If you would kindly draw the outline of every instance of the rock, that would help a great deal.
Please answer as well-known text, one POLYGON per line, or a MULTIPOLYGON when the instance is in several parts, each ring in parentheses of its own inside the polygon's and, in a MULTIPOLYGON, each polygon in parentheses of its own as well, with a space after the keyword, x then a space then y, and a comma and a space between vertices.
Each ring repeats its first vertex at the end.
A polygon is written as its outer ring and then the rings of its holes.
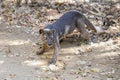
POLYGON ((41 70, 45 71, 49 71, 49 68, 46 66, 41 66, 41 70))
POLYGON ((59 69, 58 66, 54 65, 50 64, 52 65, 49 65, 49 69, 52 71, 57 71, 59 69))
POLYGON ((88 63, 85 61, 77 61, 77 63, 80 63, 82 65, 88 63))
POLYGON ((4 62, 5 61, 0 61, 0 64, 3 64, 4 62))
POLYGON ((92 48, 88 47, 86 48, 86 52, 92 52, 92 48))
POLYGON ((113 78, 107 78, 107 80, 113 80, 113 78))
POLYGON ((13 78, 17 75, 13 73, 9 75, 11 76, 9 77, 13 78))
POLYGON ((54 77, 50 80, 59 80, 55 77, 54 77))

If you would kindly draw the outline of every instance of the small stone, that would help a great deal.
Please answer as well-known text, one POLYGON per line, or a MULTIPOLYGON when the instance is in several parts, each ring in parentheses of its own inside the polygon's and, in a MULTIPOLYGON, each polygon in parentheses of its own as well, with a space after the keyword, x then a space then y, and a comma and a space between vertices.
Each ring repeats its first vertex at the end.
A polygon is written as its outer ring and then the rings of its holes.
POLYGON ((100 72, 100 69, 98 68, 92 68, 91 71, 94 72, 100 72))
POLYGON ((4 62, 5 61, 0 61, 0 64, 3 64, 4 62))
POLYGON ((49 68, 47 66, 43 66, 42 65, 41 70, 45 71, 49 71, 49 68))
POLYGON ((72 58, 69 56, 64 57, 67 59, 68 59, 72 58))
POLYGON ((10 74, 10 77, 13 78, 17 75, 15 74, 10 74))
POLYGON ((85 61, 78 61, 76 62, 81 64, 83 64, 81 65, 88 63, 85 61))
POLYGON ((107 78, 107 80, 113 80, 113 78, 107 78))
POLYGON ((52 71, 57 71, 59 68, 56 66, 51 64, 50 66, 49 64, 49 69, 52 71))
POLYGON ((89 47, 87 48, 86 49, 87 52, 92 52, 92 48, 89 47))

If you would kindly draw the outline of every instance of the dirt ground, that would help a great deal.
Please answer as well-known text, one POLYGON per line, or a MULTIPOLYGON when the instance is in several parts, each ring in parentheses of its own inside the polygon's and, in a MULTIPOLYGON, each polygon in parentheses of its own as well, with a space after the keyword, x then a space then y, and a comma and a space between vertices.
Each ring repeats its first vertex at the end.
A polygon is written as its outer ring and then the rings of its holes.
MULTIPOLYGON (((1 0, 0 3, 0 80, 120 80, 120 37, 117 37, 119 38, 114 40, 112 39, 107 40, 109 41, 104 42, 94 43, 90 45, 76 39, 68 39, 64 40, 61 44, 61 48, 59 56, 56 65, 51 65, 48 63, 51 59, 52 58, 53 50, 51 49, 43 54, 44 55, 36 55, 36 51, 37 51, 39 46, 35 44, 41 42, 39 38, 38 31, 38 30, 46 25, 55 21, 65 12, 71 10, 78 10, 85 14, 88 19, 92 22, 95 27, 101 28, 102 26, 105 27, 105 26, 111 28, 109 33, 118 31, 119 32, 120 32, 119 15, 120 11, 119 2, 117 4, 113 4, 113 7, 109 6, 112 4, 104 4, 104 5, 96 3, 90 2, 91 6, 87 4, 79 3, 75 4, 63 3, 57 3, 55 4, 51 2, 49 3, 43 2, 46 1, 51 1, 49 0, 34 0, 37 1, 44 1, 37 4, 29 4, 29 6, 26 6, 22 3, 20 8, 13 6, 15 0, 1 0), (106 15, 109 19, 105 18, 106 25, 103 26, 104 20, 102 17, 96 16, 90 13, 92 11, 96 11, 100 9, 101 9, 102 13, 106 14, 110 13, 110 15, 106 15)), ((54 1, 58 1, 60 0, 56 0, 54 1)), ((77 1, 81 1, 83 0, 79 0, 77 1)), ((102 1, 104 0, 99 0, 102 1)))
POLYGON ((74 42, 69 41, 65 41, 61 44, 61 48, 57 64, 55 65, 50 65, 47 63, 51 60, 53 50, 52 49, 47 52, 43 55, 38 56, 37 54, 36 56, 36 51, 38 46, 34 44, 38 42, 39 42, 37 30, 39 29, 35 28, 33 29, 36 30, 36 35, 31 34, 31 32, 29 32, 29 28, 12 26, 8 26, 3 23, 4 24, 0 24, 0 80, 120 80, 120 40, 116 45, 113 40, 110 40, 106 42, 94 43, 91 45, 85 44, 79 45, 79 42, 73 41, 74 42))

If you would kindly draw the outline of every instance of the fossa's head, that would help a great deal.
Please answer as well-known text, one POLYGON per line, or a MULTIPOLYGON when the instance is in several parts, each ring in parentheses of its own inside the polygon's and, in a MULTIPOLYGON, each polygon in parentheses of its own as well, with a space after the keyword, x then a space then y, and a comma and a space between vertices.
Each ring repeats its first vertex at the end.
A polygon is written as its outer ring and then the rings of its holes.
POLYGON ((41 40, 45 40, 43 41, 49 46, 53 46, 54 42, 54 37, 55 29, 40 29, 39 32, 40 36, 41 34, 43 39, 41 40))

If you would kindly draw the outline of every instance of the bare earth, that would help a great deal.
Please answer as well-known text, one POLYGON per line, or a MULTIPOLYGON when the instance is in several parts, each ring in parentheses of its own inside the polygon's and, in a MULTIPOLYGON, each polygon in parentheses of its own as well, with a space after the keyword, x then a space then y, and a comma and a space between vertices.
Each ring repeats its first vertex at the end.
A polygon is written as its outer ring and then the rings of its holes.
MULTIPOLYGON (((76 45, 80 42, 73 41, 73 42, 68 41, 64 41, 61 45, 61 49, 57 64, 55 65, 49 65, 48 63, 50 60, 52 56, 52 49, 44 54, 39 56, 35 53, 38 46, 34 44, 38 42, 39 42, 38 35, 31 34, 31 33, 25 31, 29 29, 28 28, 18 27, 13 26, 13 27, 0 24, 0 80, 120 80, 120 39, 115 45, 113 40, 110 40, 106 42, 95 43, 91 45, 84 44, 80 45, 76 45)), ((37 29, 38 28, 34 29, 37 30, 37 29)))

